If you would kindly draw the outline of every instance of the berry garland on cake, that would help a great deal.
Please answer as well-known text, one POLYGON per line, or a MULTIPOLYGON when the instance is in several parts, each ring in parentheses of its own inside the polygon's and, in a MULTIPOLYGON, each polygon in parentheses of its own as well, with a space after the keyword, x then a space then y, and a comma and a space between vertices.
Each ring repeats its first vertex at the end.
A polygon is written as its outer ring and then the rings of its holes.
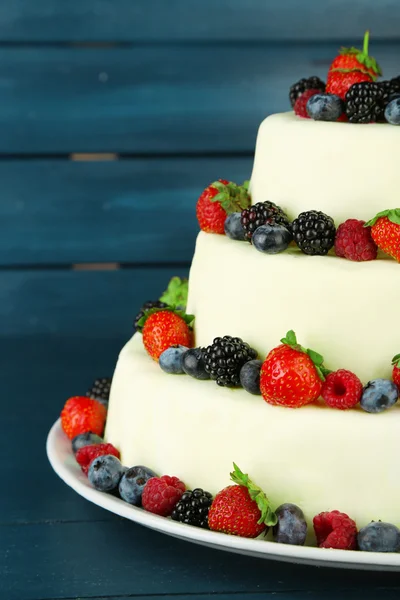
MULTIPOLYGON (((97 400, 79 395, 67 401, 62 412, 62 428, 71 441, 71 448, 77 463, 93 488, 99 492, 113 495, 133 506, 164 518, 170 518, 182 524, 240 537, 265 539, 268 533, 275 543, 301 546, 305 545, 309 527, 302 509, 297 505, 287 501, 274 509, 265 492, 245 473, 234 462, 230 476, 232 484, 219 491, 215 496, 201 488, 187 489, 185 484, 179 477, 166 475, 159 476, 153 469, 142 465, 126 466, 121 463, 119 450, 90 430, 93 426, 101 432, 105 428, 105 407, 97 400)), ((316 514, 312 522, 315 539, 319 548, 325 548, 374 552, 400 552, 400 531, 396 525, 375 520, 358 531, 356 522, 346 514, 337 510, 316 514)))
POLYGON ((388 123, 394 125, 400 125, 400 75, 390 80, 376 81, 382 73, 380 67, 374 58, 369 55, 369 30, 364 35, 363 49, 351 48, 341 48, 338 55, 330 65, 326 84, 315 76, 304 78, 292 85, 289 92, 289 100, 296 115, 302 118, 309 118, 319 121, 344 121, 361 124, 372 123, 388 123))

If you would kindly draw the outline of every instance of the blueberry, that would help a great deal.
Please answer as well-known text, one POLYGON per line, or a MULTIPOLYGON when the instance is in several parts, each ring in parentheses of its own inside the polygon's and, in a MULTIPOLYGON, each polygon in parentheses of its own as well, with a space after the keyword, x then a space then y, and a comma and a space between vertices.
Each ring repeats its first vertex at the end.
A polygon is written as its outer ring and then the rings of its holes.
POLYGON ((287 228, 282 225, 276 224, 268 224, 260 226, 256 229, 252 237, 252 243, 256 249, 263 253, 274 254, 284 251, 288 246, 292 239, 291 233, 289 232, 287 228))
POLYGON ((184 372, 182 364, 183 355, 189 349, 184 346, 179 345, 177 346, 172 346, 164 351, 159 358, 159 364, 162 370, 169 374, 183 374, 184 372))
POLYGON ((307 529, 307 524, 302 510, 296 504, 286 503, 278 507, 275 512, 278 519, 277 523, 273 528, 273 538, 275 542, 294 545, 304 545, 306 539, 307 529))
POLYGON ((195 349, 190 349, 184 354, 183 359, 183 368, 185 373, 190 376, 200 380, 206 380, 210 379, 210 375, 206 371, 202 353, 201 348, 193 348, 195 349))
POLYGON ((135 466, 128 469, 124 474, 119 484, 119 492, 122 499, 130 504, 137 506, 141 506, 142 493, 145 485, 149 479, 157 476, 155 472, 148 468, 143 466, 135 466))
POLYGON ((389 102, 385 110, 385 118, 390 124, 395 125, 400 125, 400 97, 397 97, 389 102))
POLYGON ((396 385, 392 381, 385 379, 376 379, 368 382, 366 386, 364 387, 360 403, 361 408, 367 412, 372 413, 379 413, 393 406, 397 402, 399 393, 396 385))
POLYGON ((230 239, 240 241, 245 241, 245 232, 241 223, 241 212, 238 212, 229 214, 225 221, 224 229, 226 234, 230 239))
POLYGON ((262 364, 261 360, 254 359, 247 362, 243 365, 240 371, 240 381, 242 386, 245 390, 251 394, 257 395, 261 395, 260 386, 260 372, 262 364))
POLYGON ((306 107, 307 112, 310 117, 315 120, 326 121, 337 121, 344 111, 344 107, 341 98, 335 95, 327 94, 316 94, 308 100, 306 107))
POLYGON ((370 552, 398 552, 400 549, 400 531, 396 526, 389 523, 372 521, 370 524, 360 530, 358 534, 358 546, 360 550, 370 552))
POLYGON ((110 492, 116 489, 126 469, 121 463, 119 459, 112 455, 104 455, 98 457, 92 461, 89 469, 88 476, 89 481, 94 488, 100 491, 106 492, 110 492))
POLYGON ((75 436, 72 440, 72 449, 75 455, 79 449, 86 446, 95 444, 99 444, 103 443, 103 439, 99 436, 91 432, 86 432, 75 436))

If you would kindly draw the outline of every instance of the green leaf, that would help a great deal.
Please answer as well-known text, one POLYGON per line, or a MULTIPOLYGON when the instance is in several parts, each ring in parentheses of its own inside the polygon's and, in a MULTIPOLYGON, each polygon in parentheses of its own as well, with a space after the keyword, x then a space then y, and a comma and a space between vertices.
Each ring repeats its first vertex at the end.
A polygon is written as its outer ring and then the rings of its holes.
POLYGON ((173 307, 177 307, 185 309, 187 304, 188 292, 188 280, 185 278, 180 278, 175 275, 170 281, 167 288, 159 299, 161 301, 173 307))
POLYGON ((311 349, 307 349, 307 353, 308 355, 316 366, 322 366, 323 364, 324 359, 322 355, 318 353, 311 349))
POLYGON ((392 364, 394 366, 400 367, 400 354, 397 354, 397 355, 393 357, 391 365, 392 364))
POLYGON ((364 227, 372 226, 376 224, 376 223, 380 218, 387 217, 389 221, 400 225, 400 208, 396 208, 392 209, 388 209, 380 212, 376 214, 376 216, 372 219, 364 224, 364 227))
POLYGON ((227 198, 227 194, 226 191, 221 191, 212 198, 210 199, 212 203, 217 202, 221 203, 227 198))
POLYGON ((261 514, 258 524, 262 524, 263 523, 268 526, 274 526, 277 522, 277 517, 272 509, 271 504, 268 498, 261 488, 256 485, 249 477, 248 474, 243 473, 237 465, 233 462, 234 470, 230 475, 233 482, 239 485, 246 487, 252 500, 256 502, 261 514))
POLYGON ((189 327, 192 327, 195 319, 195 315, 188 314, 183 310, 179 310, 172 306, 165 308, 152 308, 146 311, 141 319, 138 321, 138 326, 141 330, 149 317, 154 314, 160 312, 172 312, 177 315, 181 317, 189 327))
POLYGON ((280 341, 284 344, 286 344, 293 347, 297 345, 297 340, 295 332, 292 330, 291 330, 287 332, 286 337, 282 338, 280 341))

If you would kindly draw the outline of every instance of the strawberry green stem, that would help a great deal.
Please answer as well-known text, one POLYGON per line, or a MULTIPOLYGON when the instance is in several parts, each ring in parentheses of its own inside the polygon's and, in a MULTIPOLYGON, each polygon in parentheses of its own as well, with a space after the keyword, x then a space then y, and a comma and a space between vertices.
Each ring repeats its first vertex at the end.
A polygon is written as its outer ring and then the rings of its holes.
POLYGON ((249 477, 248 474, 244 474, 237 465, 233 462, 234 470, 230 475, 233 482, 239 485, 247 488, 251 499, 256 502, 261 514, 258 524, 262 524, 263 523, 268 526, 274 526, 277 522, 277 517, 271 508, 271 504, 268 498, 261 488, 256 485, 249 477))
POLYGON ((324 359, 322 355, 315 351, 311 349, 303 347, 297 342, 297 338, 295 332, 291 330, 287 332, 286 337, 282 338, 281 341, 283 344, 287 345, 300 352, 307 354, 312 361, 315 367, 319 377, 324 382, 326 377, 331 371, 324 366, 324 359))
POLYGON ((368 29, 365 33, 364 37, 363 48, 363 54, 368 55, 369 53, 369 44, 370 32, 368 29))
POLYGON ((397 367, 400 368, 400 354, 395 355, 392 360, 392 365, 397 367))

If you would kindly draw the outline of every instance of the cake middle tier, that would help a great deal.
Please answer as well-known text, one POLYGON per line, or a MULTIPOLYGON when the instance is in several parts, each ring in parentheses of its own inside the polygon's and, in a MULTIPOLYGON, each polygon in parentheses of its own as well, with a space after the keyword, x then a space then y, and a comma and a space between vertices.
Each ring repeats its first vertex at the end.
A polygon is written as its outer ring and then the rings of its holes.
POLYGON ((232 241, 225 236, 200 232, 190 273, 188 311, 195 315, 196 345, 207 346, 217 337, 227 335, 238 336, 255 348, 263 359, 291 328, 295 331, 300 343, 323 354, 326 366, 333 370, 345 368, 357 374, 364 383, 376 377, 391 377, 391 358, 400 351, 400 334, 397 322, 398 301, 400 297, 400 267, 393 259, 385 258, 367 262, 353 262, 333 256, 307 256, 294 248, 277 255, 262 254, 248 243, 232 241))

